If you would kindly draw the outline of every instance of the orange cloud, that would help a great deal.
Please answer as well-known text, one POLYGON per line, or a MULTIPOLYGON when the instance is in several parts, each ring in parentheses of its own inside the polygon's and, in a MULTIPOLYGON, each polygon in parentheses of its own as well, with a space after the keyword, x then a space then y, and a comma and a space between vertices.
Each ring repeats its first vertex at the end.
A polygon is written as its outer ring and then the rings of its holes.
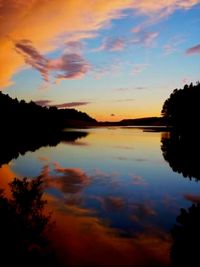
POLYGON ((121 10, 130 6, 132 0, 124 0, 123 2, 120 0, 107 1, 101 0, 86 2, 83 0, 67 0, 51 0, 50 2, 45 0, 32 0, 27 2, 26 0, 1 0, 0 23, 1 23, 0 36, 0 45, 1 49, 0 58, 1 63, 0 68, 1 77, 0 82, 0 87, 11 85, 11 76, 24 67, 24 63, 23 59, 14 49, 14 43, 20 40, 31 40, 42 54, 55 49, 63 45, 64 42, 75 41, 93 36, 94 36, 94 32, 100 28, 113 18, 118 17, 121 10))
POLYGON ((109 23, 112 19, 121 17, 123 10, 130 9, 148 16, 156 12, 164 12, 168 14, 172 13, 175 9, 186 9, 191 7, 200 2, 199 0, 143 0, 139 1, 133 0, 114 0, 110 1, 104 0, 67 0, 53 0, 49 1, 43 0, 1 0, 0 21, 0 46, 1 50, 0 55, 0 71, 1 75, 0 80, 0 87, 9 86, 12 82, 12 76, 18 71, 24 68, 24 64, 23 57, 14 50, 14 43, 20 40, 31 40, 37 48, 43 54, 61 47, 63 47, 64 42, 77 41, 81 39, 94 37, 97 31, 109 23))

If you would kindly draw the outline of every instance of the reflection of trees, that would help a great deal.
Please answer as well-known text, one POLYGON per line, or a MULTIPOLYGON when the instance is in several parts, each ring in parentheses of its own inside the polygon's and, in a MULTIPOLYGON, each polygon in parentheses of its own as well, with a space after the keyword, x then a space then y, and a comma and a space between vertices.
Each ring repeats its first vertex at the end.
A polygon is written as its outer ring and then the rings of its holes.
POLYGON ((18 157, 20 154, 24 154, 28 151, 34 151, 38 149, 43 146, 55 146, 61 142, 61 141, 68 142, 73 142, 78 139, 86 137, 88 134, 87 132, 73 131, 54 131, 49 135, 45 132, 38 132, 37 135, 34 131, 32 134, 26 135, 22 134, 22 132, 16 132, 15 134, 7 133, 2 136, 1 134, 0 144, 0 167, 2 166, 1 165, 7 163, 11 160, 18 157))
POLYGON ((50 226, 50 216, 44 214, 44 208, 46 203, 43 199, 42 180, 41 178, 29 181, 25 178, 21 180, 16 178, 10 183, 11 195, 11 199, 5 196, 2 189, 0 196, 0 253, 1 257, 0 259, 4 266, 43 266, 55 266, 55 258, 52 251, 49 248, 49 244, 46 233, 50 226))
POLYGON ((200 161, 198 156, 200 149, 200 140, 195 133, 190 134, 188 133, 179 134, 175 132, 170 132, 172 133, 165 133, 162 135, 161 144, 161 151, 162 149, 164 159, 167 161, 174 172, 182 173, 182 176, 191 178, 194 177, 198 180, 200 179, 200 161))
POLYGON ((171 258, 173 266, 190 266, 195 267, 200 266, 199 248, 200 236, 200 204, 193 204, 188 210, 182 209, 180 214, 177 218, 177 224, 175 224, 171 231, 172 236, 173 240, 173 244, 171 250, 171 258))

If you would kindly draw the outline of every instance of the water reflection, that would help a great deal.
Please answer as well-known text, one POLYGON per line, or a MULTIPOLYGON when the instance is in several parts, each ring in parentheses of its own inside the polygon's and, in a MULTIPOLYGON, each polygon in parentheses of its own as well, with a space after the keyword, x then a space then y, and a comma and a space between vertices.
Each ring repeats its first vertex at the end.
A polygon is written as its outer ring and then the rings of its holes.
MULTIPOLYGON (((170 250, 172 241, 170 231, 181 206, 187 210, 188 202, 200 201, 199 192, 200 183, 193 183, 186 179, 180 179, 181 175, 170 170, 163 157, 160 148, 160 132, 143 132, 138 129, 107 128, 86 129, 91 134, 83 133, 69 137, 54 147, 46 146, 32 153, 28 153, 0 168, 0 183, 6 189, 6 181, 10 182, 14 177, 30 177, 34 179, 39 176, 43 181, 45 188, 45 196, 48 200, 48 204, 45 209, 52 211, 52 221, 55 221, 54 230, 48 233, 48 237, 52 242, 62 266, 79 267, 87 266, 112 267, 129 267, 170 266, 170 250)), ((168 156, 168 148, 172 146, 170 137, 163 133, 162 137, 164 150, 168 156)))
POLYGON ((45 210, 46 201, 43 198, 43 190, 42 186, 43 182, 41 177, 30 181, 25 178, 23 179, 15 179, 9 184, 11 195, 7 197, 2 189, 0 193, 0 234, 1 238, 0 243, 0 248, 1 262, 3 262, 5 266, 40 266, 44 265, 51 266, 58 266, 55 255, 49 245, 49 241, 47 237, 47 232, 51 229, 50 216, 45 210))
POLYGON ((55 132, 49 136, 40 134, 32 136, 18 134, 20 135, 14 134, 16 135, 8 134, 0 139, 0 146, 1 150, 0 157, 0 167, 4 164, 8 163, 9 162, 13 159, 17 159, 20 154, 23 155, 28 151, 32 151, 33 152, 40 148, 40 147, 47 146, 56 146, 61 142, 69 143, 74 144, 76 145, 76 141, 87 136, 88 134, 87 132, 81 131, 65 131, 61 132, 55 132))
POLYGON ((200 149, 200 141, 199 136, 195 133, 185 133, 179 134, 175 132, 169 133, 163 133, 161 140, 161 151, 162 149, 164 159, 168 162, 173 171, 176 172, 181 173, 184 177, 188 177, 190 180, 194 177, 196 181, 200 180, 200 161, 198 156, 200 149))
POLYGON ((199 203, 195 204, 192 204, 192 206, 186 210, 187 209, 181 209, 180 215, 177 218, 177 222, 174 226, 171 231, 173 240, 173 244, 171 250, 171 255, 172 265, 177 267, 182 266, 191 266, 195 267, 200 266, 199 248, 200 232, 200 204, 199 203))

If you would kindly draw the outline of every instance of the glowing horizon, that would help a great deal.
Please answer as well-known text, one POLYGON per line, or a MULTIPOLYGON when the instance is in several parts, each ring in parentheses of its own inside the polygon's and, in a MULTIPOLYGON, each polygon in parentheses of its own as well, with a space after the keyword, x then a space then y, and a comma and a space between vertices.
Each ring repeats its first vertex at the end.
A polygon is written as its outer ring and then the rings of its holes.
POLYGON ((182 88, 185 83, 194 83, 199 80, 200 66, 198 59, 200 54, 200 41, 198 36, 199 30, 200 0, 140 0, 115 0, 111 1, 99 0, 86 1, 82 0, 33 0, 29 1, 21 0, 1 0, 0 5, 0 45, 1 49, 0 58, 0 89, 12 97, 44 103, 66 107, 72 107, 85 112, 99 121, 116 121, 124 119, 155 116, 159 116, 164 101, 175 88, 182 88))

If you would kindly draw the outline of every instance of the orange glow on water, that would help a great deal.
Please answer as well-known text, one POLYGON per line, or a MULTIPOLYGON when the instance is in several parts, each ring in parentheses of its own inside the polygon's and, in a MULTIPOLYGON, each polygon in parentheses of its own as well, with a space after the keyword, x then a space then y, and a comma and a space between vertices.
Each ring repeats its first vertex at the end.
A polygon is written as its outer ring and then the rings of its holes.
POLYGON ((167 234, 157 229, 151 229, 145 233, 139 234, 132 238, 121 237, 117 231, 111 228, 97 217, 93 216, 89 210, 79 208, 75 206, 66 207, 66 212, 60 213, 54 213, 56 224, 56 228, 53 233, 52 238, 59 256, 62 262, 71 266, 110 266, 114 267, 129 266, 154 266, 150 264, 159 264, 159 266, 168 266, 169 262, 169 258, 170 238, 167 234))

